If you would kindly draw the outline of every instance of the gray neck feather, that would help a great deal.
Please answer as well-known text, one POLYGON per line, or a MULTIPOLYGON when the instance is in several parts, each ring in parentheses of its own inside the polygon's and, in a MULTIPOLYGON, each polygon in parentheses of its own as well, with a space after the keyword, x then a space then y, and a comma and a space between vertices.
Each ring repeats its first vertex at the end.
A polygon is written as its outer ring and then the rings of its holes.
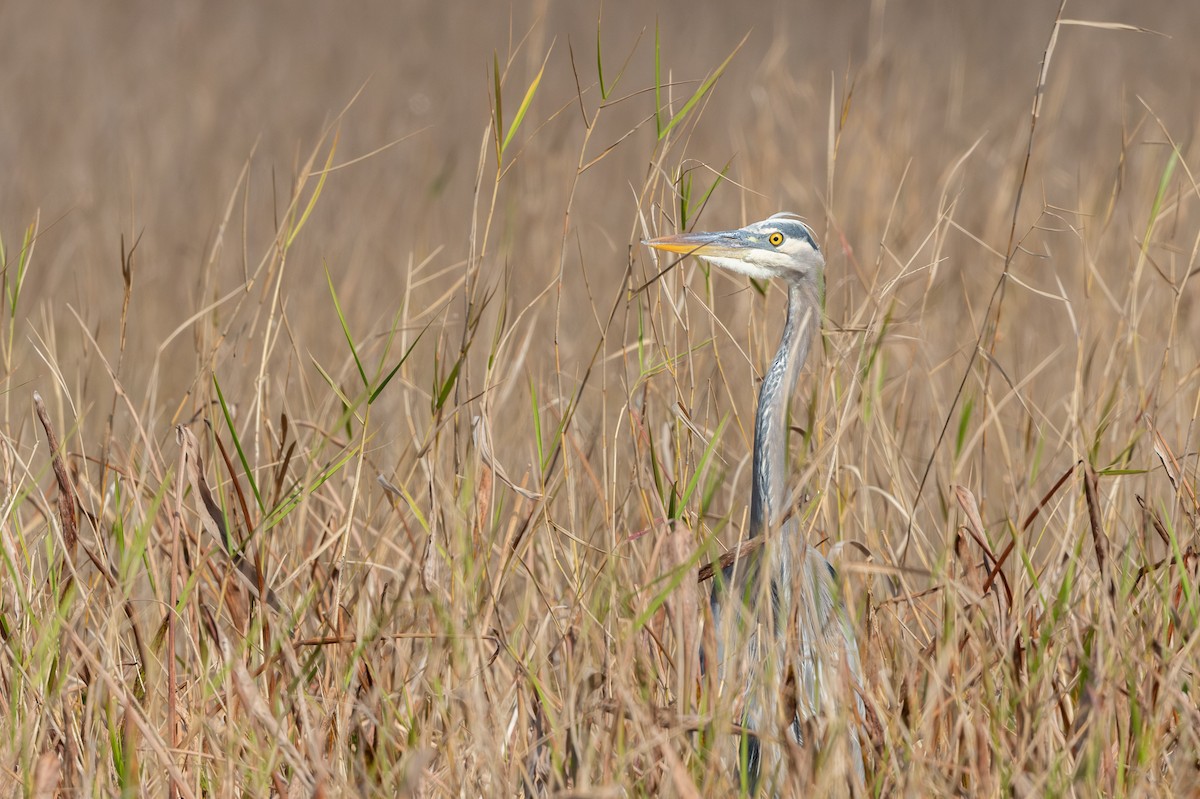
POLYGON ((798 375, 807 357, 811 340, 819 327, 821 286, 817 283, 807 281, 789 283, 787 316, 783 333, 776 356, 763 381, 759 396, 755 429, 753 464, 750 536, 754 536, 778 525, 786 509, 788 465, 788 434, 787 417, 789 400, 798 375))

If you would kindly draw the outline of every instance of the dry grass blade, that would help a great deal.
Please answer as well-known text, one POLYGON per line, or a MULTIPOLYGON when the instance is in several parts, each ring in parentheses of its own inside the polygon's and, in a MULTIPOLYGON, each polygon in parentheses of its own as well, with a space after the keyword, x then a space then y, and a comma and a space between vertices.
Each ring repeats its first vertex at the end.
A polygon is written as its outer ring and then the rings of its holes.
POLYGON ((985 533, 983 524, 979 512, 978 505, 973 493, 966 486, 956 485, 952 487, 957 503, 966 515, 970 531, 978 543, 984 546, 985 533))
MULTIPOLYGON (((1174 551, 1168 556, 1154 563, 1144 565, 1139 568, 1133 584, 1135 590, 1142 579, 1148 574, 1159 570, 1167 566, 1173 566, 1186 569, 1189 563, 1194 560, 1200 559, 1200 553, 1195 546, 1189 546, 1177 555, 1174 551)), ((1138 495, 1134 498, 1145 515, 1149 518, 1151 525, 1162 542, 1169 549, 1173 549, 1171 535, 1157 510, 1150 508, 1142 496, 1138 495)))
POLYGON ((527 489, 517 484, 509 477, 501 464, 497 463, 493 455, 490 443, 491 437, 490 425, 483 417, 477 416, 472 419, 472 441, 481 459, 488 469, 492 472, 510 489, 525 499, 537 501, 542 499, 544 495, 538 492, 527 489))
POLYGON ((1140 495, 1136 495, 1135 498, 1143 513, 1147 515, 1151 522, 1152 526, 1162 543, 1169 547, 1171 546, 1171 537, 1158 512, 1154 509, 1149 507, 1144 498, 1140 495))
MULTIPOLYGON (((194 433, 183 425, 176 425, 177 442, 182 450, 187 481, 194 495, 200 498, 204 510, 199 514, 203 527, 214 539, 222 544, 223 550, 233 565, 242 583, 255 597, 262 598, 259 575, 245 559, 233 540, 220 505, 216 502, 206 480, 198 441, 194 433)), ((265 600, 274 610, 281 611, 282 605, 272 589, 267 586, 265 600)))
POLYGON ((1148 33, 1160 36, 1166 36, 1166 34, 1147 28, 1124 23, 1109 22, 1077 19, 1060 19, 1057 24, 1063 26, 1075 26, 1092 28, 1104 30, 1121 31, 1129 32, 1148 33))
POLYGON ((1194 528, 1200 526, 1200 506, 1194 488, 1186 479, 1181 465, 1161 433, 1154 425, 1151 419, 1147 417, 1147 423, 1150 427, 1154 437, 1154 451, 1162 464, 1169 480, 1177 495, 1194 528), (1183 504, 1185 498, 1188 504, 1183 504))
MULTIPOLYGON (((994 571, 997 561, 990 548, 974 494, 964 486, 954 485, 953 489, 956 500, 967 519, 967 528, 975 542, 985 554, 984 570, 994 571)), ((976 601, 987 593, 988 581, 981 576, 978 570, 967 566, 967 559, 964 552, 959 553, 967 573, 967 581, 978 594, 976 601)), ((1012 596, 1005 580, 1004 584, 1007 594, 1008 607, 1012 605, 1012 596)))
MULTIPOLYGON (((1020 530, 1022 534, 1026 532, 1044 509, 1067 481, 1077 468, 1083 464, 1079 461, 1065 471, 1054 484, 1040 499, 1023 521, 1020 530)), ((984 585, 984 591, 989 590, 996 578, 1003 575, 1002 568, 1014 549, 1017 542, 1015 538, 1007 544, 1007 545, 996 561, 984 585)))
POLYGON ((1098 476, 1090 464, 1085 464, 1084 485, 1089 524, 1091 530, 1095 555, 1098 567, 1105 583, 1110 600, 1116 602, 1116 588, 1115 579, 1111 573, 1109 561, 1110 543, 1102 524, 1098 485, 1098 476))
POLYGON ((201 523, 209 534, 224 547, 225 552, 231 556, 238 550, 230 534, 222 511, 208 486, 203 467, 203 461, 198 440, 193 432, 182 425, 176 425, 177 442, 182 450, 186 470, 185 475, 194 495, 201 500, 204 512, 200 516, 201 523))
POLYGON ((47 438, 47 442, 59 491, 57 503, 66 557, 73 557, 78 537, 76 507, 77 503, 75 490, 68 471, 63 460, 60 444, 43 401, 39 393, 35 391, 33 395, 34 406, 47 438))

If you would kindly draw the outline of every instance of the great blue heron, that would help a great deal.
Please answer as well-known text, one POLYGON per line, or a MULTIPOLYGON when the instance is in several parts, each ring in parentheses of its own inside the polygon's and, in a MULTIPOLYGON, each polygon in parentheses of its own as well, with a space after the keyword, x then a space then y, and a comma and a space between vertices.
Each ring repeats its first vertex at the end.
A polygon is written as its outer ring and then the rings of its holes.
MULTIPOLYGON (((819 551, 807 543, 796 519, 783 522, 788 506, 788 404, 796 379, 819 327, 824 287, 824 259, 809 227, 794 214, 780 213, 737 230, 674 235, 644 242, 657 250, 695 256, 706 263, 760 280, 781 278, 788 287, 787 316, 778 351, 761 384, 755 425, 749 536, 779 534, 766 545, 728 566, 714 583, 710 600, 717 625, 718 671, 729 672, 724 654, 731 643, 748 655, 742 665, 744 707, 739 752, 743 782, 753 793, 765 758, 778 762, 780 746, 772 747, 776 755, 767 757, 759 738, 783 733, 802 743, 802 721, 854 706, 863 717, 859 655, 833 567, 819 551), (768 590, 772 608, 764 621, 756 610, 768 590), (738 642, 726 638, 740 631, 738 642)), ((849 777, 860 785, 863 781, 863 758, 855 721, 848 729, 849 777)))

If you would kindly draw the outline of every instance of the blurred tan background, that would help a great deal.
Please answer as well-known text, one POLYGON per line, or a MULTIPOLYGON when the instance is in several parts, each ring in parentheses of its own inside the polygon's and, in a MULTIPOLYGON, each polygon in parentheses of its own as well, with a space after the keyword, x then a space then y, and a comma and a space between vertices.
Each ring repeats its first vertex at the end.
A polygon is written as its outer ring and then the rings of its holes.
MULTIPOLYGON (((137 294, 161 304, 162 319, 143 306, 134 328, 154 341, 202 303, 195 279, 245 160, 254 152, 249 201, 250 260, 260 256, 276 193, 285 196, 298 154, 308 155, 323 125, 366 85, 343 125, 339 162, 410 134, 412 138, 365 163, 338 173, 305 236, 304 265, 289 276, 293 301, 326 293, 317 266, 326 257, 366 316, 389 313, 386 287, 407 260, 445 244, 445 259, 461 258, 481 137, 488 122, 489 65, 529 32, 513 81, 513 105, 552 41, 553 49, 531 119, 538 123, 574 95, 569 45, 585 84, 593 82, 598 3, 447 4, 434 2, 292 3, 45 3, 10 0, 0 5, 0 166, 0 226, 10 247, 39 208, 44 230, 29 288, 56 318, 67 301, 103 330, 104 313, 119 296, 118 235, 144 231, 137 294)), ((663 70, 686 81, 704 77, 749 32, 689 146, 689 156, 719 166, 732 159, 734 177, 760 193, 749 216, 790 205, 814 217, 815 191, 823 190, 830 92, 851 72, 856 94, 841 162, 879 177, 871 185, 846 181, 834 201, 847 231, 866 249, 879 240, 880 230, 857 224, 855 206, 886 206, 864 192, 890 196, 909 166, 909 203, 978 138, 982 149, 968 170, 1008 192, 1026 134, 1030 97, 1054 12, 1054 3, 875 2, 846 3, 610 3, 602 25, 606 70, 614 75, 641 35, 621 89, 651 85, 654 24, 661 26, 663 70), (760 148, 793 159, 779 181, 761 165, 760 148)), ((1109 177, 1113 165, 1081 157, 1093 146, 1116 151, 1142 97, 1177 135, 1189 140, 1200 104, 1200 58, 1195 57, 1200 10, 1194 3, 1163 2, 1082 2, 1069 5, 1066 16, 1127 22, 1162 32, 1166 37, 1069 28, 1058 44, 1048 102, 1056 121, 1040 141, 1039 154, 1059 162, 1048 193, 1109 177)), ((594 257, 623 260, 635 208, 629 186, 642 178, 652 132, 644 127, 582 186, 573 221, 594 257)), ((519 179, 543 200, 531 212, 561 216, 560 198, 574 167, 580 127, 569 106, 538 134, 538 144, 563 160, 544 160, 519 179)), ((509 239, 514 263, 537 261, 546 242, 524 240, 520 192, 513 192, 509 239)), ((734 191, 721 191, 705 220, 716 226, 741 222, 734 191)), ((653 111, 652 94, 616 109, 606 123, 634 120, 653 111)))

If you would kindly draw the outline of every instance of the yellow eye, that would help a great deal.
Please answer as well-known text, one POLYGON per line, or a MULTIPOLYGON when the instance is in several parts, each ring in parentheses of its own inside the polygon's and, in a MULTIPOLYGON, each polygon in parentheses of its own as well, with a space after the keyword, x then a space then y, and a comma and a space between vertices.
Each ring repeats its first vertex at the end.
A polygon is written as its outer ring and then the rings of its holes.
POLYGON ((783 243, 784 237, 781 232, 776 231, 770 234, 768 240, 771 245, 777 247, 783 243))

